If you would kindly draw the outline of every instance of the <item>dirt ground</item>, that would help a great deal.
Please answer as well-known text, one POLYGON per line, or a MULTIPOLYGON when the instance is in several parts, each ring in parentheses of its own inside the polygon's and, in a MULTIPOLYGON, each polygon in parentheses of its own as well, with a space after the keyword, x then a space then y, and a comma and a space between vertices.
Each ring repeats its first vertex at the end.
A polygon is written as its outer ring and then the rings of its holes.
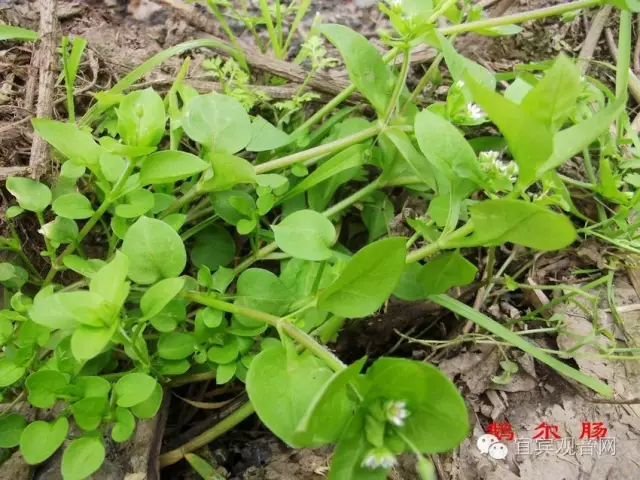
MULTIPOLYGON (((494 348, 458 349, 436 362, 460 387, 469 405, 474 434, 454 452, 434 458, 441 478, 461 480, 631 479, 640 477, 640 407, 635 403, 593 403, 587 393, 525 355, 511 354, 520 367, 511 382, 503 386, 491 380, 500 370, 498 354, 494 348), (608 428, 607 437, 615 439, 615 454, 546 450, 519 454, 516 439, 531 439, 537 426, 544 422, 558 426, 563 439, 579 439, 582 421, 603 422, 608 428), (478 451, 476 440, 492 422, 511 424, 515 439, 505 440, 509 453, 505 460, 494 460, 478 451)), ((77 35, 88 39, 88 50, 79 74, 79 94, 88 104, 91 93, 106 88, 152 55, 172 45, 209 34, 222 35, 213 18, 204 16, 208 29, 171 6, 175 1, 149 0, 61 1, 57 12, 61 30, 68 35, 77 35)), ((219 465, 232 480, 312 480, 325 478, 331 452, 327 449, 292 451, 275 439, 253 418, 198 453, 219 465)), ((397 304, 381 315, 368 319, 346 330, 334 348, 347 361, 365 353, 377 355, 392 353, 425 358, 428 349, 419 344, 402 342, 396 331, 409 333, 426 329, 425 338, 441 337, 460 328, 460 321, 433 307, 397 304)), ((459 37, 457 45, 462 53, 496 71, 508 71, 515 63, 545 60, 563 51, 578 55, 592 15, 564 23, 554 20, 526 24, 523 33, 515 37, 493 38, 468 35, 459 37)), ((0 52, 0 166, 20 166, 28 163, 31 140, 27 86, 31 53, 29 45, 17 45, 0 52)), ((314 8, 326 21, 345 24, 372 38, 383 19, 368 0, 314 0, 314 8)), ((581 359, 574 363, 584 372, 596 376, 615 388, 618 398, 633 399, 640 397, 640 367, 633 363, 616 364, 600 360, 581 359)), ((119 479, 144 478, 145 453, 114 450, 101 472, 92 478, 119 479), (137 464, 125 469, 118 463, 124 458, 137 464)), ((640 342, 640 296, 626 277, 616 281, 616 304, 629 307, 622 314, 628 335, 640 342)), ((27 0, 0 1, 0 21, 37 30, 38 10, 27 0)), ((564 314, 572 333, 589 333, 593 320, 576 307, 564 306, 556 311, 564 314)), ((159 87, 175 75, 182 62, 174 57, 145 78, 146 83, 159 87)), ((29 478, 34 472, 15 455, 0 469, 0 479, 29 478)), ((507 316, 526 309, 526 301, 508 298, 496 303, 495 317, 507 316)), ((599 310, 599 319, 621 342, 626 339, 604 302, 599 310)), ((563 2, 543 0, 516 0, 507 13, 563 2)), ((562 278, 565 258, 540 257, 547 260, 547 277, 562 278)), ((406 458, 392 477, 397 480, 417 480, 411 459, 406 458)), ((163 478, 197 478, 183 463, 163 471, 163 478)), ((555 339, 542 337, 535 340, 542 346, 570 348, 574 339, 569 335, 555 339)), ((36 478, 56 479, 60 475, 56 458, 39 468, 36 478)), ((171 433, 184 419, 169 415, 165 449, 172 440, 171 433)), ((182 425, 189 426, 202 421, 212 414, 190 412, 182 425)), ((140 444, 152 444, 159 431, 151 425, 151 432, 141 433, 140 444)), ((593 58, 611 62, 610 53, 602 41, 593 58)), ((191 77, 200 75, 197 65, 211 53, 195 53, 191 77)), ((600 259, 582 255, 579 259, 581 267, 596 266, 600 259)), ((411 79, 415 82, 429 65, 414 65, 411 79)), ((64 102, 63 86, 56 88, 55 105, 64 102)), ((335 77, 344 77, 344 71, 334 72, 335 77)), ((473 300, 474 292, 467 292, 468 300, 473 300)), ((308 31, 310 19, 301 28, 308 31)))

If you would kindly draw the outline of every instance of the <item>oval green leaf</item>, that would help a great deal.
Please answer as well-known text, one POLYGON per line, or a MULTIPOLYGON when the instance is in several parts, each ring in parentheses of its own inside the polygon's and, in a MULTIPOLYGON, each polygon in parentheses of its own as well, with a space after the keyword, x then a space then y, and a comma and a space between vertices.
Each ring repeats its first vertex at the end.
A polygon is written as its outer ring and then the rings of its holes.
POLYGON ((312 210, 300 210, 286 217, 280 224, 272 226, 276 243, 281 250, 295 258, 314 261, 321 261, 326 260, 332 256, 331 246, 335 242, 336 232, 332 222, 321 214, 312 210))

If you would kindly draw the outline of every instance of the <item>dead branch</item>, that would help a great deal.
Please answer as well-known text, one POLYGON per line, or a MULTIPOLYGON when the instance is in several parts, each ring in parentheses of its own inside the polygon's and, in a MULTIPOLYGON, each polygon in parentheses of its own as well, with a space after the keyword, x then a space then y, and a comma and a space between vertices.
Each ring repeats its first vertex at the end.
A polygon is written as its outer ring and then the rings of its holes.
MULTIPOLYGON (((55 83, 54 63, 56 56, 57 35, 55 33, 55 13, 57 0, 40 0, 40 32, 39 43, 34 54, 37 59, 37 63, 39 74, 38 98, 36 108, 36 117, 50 118, 53 110, 53 94, 55 83)), ((44 139, 35 133, 32 146, 29 167, 32 178, 39 179, 46 171, 49 165, 49 147, 44 139)))
POLYGON ((25 166, 15 166, 11 167, 0 167, 0 181, 5 181, 7 178, 15 176, 27 176, 30 172, 29 167, 25 166))

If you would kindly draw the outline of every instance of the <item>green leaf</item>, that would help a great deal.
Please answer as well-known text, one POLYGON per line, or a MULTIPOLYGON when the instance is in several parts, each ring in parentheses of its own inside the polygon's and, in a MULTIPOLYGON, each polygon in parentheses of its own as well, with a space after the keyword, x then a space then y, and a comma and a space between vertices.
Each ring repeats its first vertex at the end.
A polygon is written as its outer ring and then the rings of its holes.
POLYGON ((37 133, 65 156, 78 164, 94 168, 98 166, 100 158, 103 152, 102 148, 96 143, 91 134, 79 129, 75 124, 40 118, 33 118, 32 123, 37 133))
POLYGON ((281 250, 295 258, 314 261, 321 261, 326 260, 332 256, 331 248, 336 238, 336 231, 331 221, 321 214, 312 210, 300 210, 288 216, 280 223, 271 227, 274 232, 275 242, 281 250))
POLYGON ((206 307, 199 313, 202 317, 204 324, 209 328, 214 329, 221 325, 224 319, 224 312, 214 309, 210 307, 206 307))
MULTIPOLYGON (((274 315, 281 316, 287 311, 291 301, 291 292, 277 276, 271 272, 263 269, 252 268, 243 272, 238 278, 236 287, 237 291, 234 303, 236 305, 253 309, 274 315)), ((247 327, 256 327, 261 326, 265 323, 240 315, 233 316, 241 323, 247 327)))
POLYGON ((235 273, 233 269, 221 267, 212 275, 212 283, 211 287, 212 289, 221 293, 224 293, 235 277, 235 273))
POLYGON ((179 323, 184 321, 186 317, 186 311, 185 302, 178 300, 172 300, 167 305, 159 314, 151 318, 150 321, 154 328, 160 332, 166 332, 173 331, 179 323))
POLYGON ((163 392, 160 385, 157 383, 151 394, 146 400, 131 407, 131 410, 135 416, 141 419, 150 419, 156 414, 160 407, 163 397, 163 392))
POLYGON ((213 177, 206 180, 198 187, 200 192, 210 192, 228 190, 239 184, 255 184, 257 180, 254 167, 246 160, 237 156, 221 152, 214 152, 209 154, 209 158, 213 169, 213 177))
POLYGON ((133 433, 135 429, 135 419, 132 413, 127 408, 117 407, 115 412, 116 418, 111 434, 112 438, 115 442, 121 443, 127 441, 133 433))
POLYGON ((134 372, 121 377, 115 385, 114 390, 117 399, 116 404, 121 407, 128 408, 141 403, 149 398, 152 394, 157 384, 156 380, 148 375, 142 373, 134 372))
POLYGON ((248 395, 259 417, 272 432, 292 447, 300 446, 296 440, 296 428, 317 393, 332 375, 331 371, 323 362, 309 354, 304 354, 298 358, 288 360, 285 349, 281 347, 266 349, 256 356, 251 363, 247 377, 246 383, 248 395))
POLYGON ((0 41, 7 40, 19 40, 30 41, 38 39, 38 32, 33 31, 19 27, 15 26, 7 25, 0 25, 0 41))
POLYGON ((241 202, 247 205, 247 210, 252 211, 256 208, 254 199, 247 192, 240 190, 225 190, 227 191, 213 192, 208 194, 215 212, 226 222, 235 226, 240 221, 250 216, 240 212, 235 206, 241 202))
POLYGON ((395 82, 395 78, 385 63, 377 49, 362 35, 342 25, 336 24, 320 25, 320 30, 340 52, 344 60, 351 81, 373 106, 378 114, 384 113, 393 92, 395 82))
MULTIPOLYGON (((353 169, 357 169, 364 164, 364 152, 367 147, 361 144, 352 146, 342 151, 323 163, 314 171, 289 191, 282 199, 282 201, 292 198, 330 179, 335 179, 339 177, 342 172, 353 169)), ((330 189, 332 195, 338 187, 330 189)))
POLYGON ((156 146, 161 140, 164 135, 166 118, 164 103, 160 95, 151 88, 130 92, 120 102, 118 110, 118 131, 120 136, 127 145, 147 147, 156 146))
POLYGON ((372 201, 366 202, 362 214, 363 221, 369 233, 368 243, 370 243, 388 233, 390 223, 394 217, 394 206, 387 196, 382 191, 376 191, 371 196, 372 201))
POLYGON ((582 90, 580 75, 580 71, 569 58, 561 54, 537 85, 531 89, 520 103, 521 108, 542 124, 545 125, 553 131, 557 131, 576 108, 576 102, 582 90))
POLYGON ((234 154, 247 146, 252 137, 251 121, 242 104, 230 96, 212 93, 195 97, 188 102, 184 110, 182 126, 186 134, 193 140, 207 147, 213 151, 234 154))
POLYGON ((157 350, 158 356, 164 359, 173 360, 180 360, 186 358, 194 353, 196 346, 196 341, 192 334, 178 332, 162 333, 158 341, 157 350))
POLYGON ((80 480, 86 478, 98 470, 104 461, 105 455, 105 449, 100 436, 84 436, 73 441, 66 449, 63 455, 61 468, 64 480, 80 480))
POLYGON ((91 217, 94 212, 90 201, 84 196, 78 193, 72 193, 68 194, 62 195, 55 200, 52 205, 52 208, 55 213, 61 217, 72 219, 85 219, 91 217))
POLYGON ((30 318, 36 323, 52 329, 71 329, 77 327, 80 323, 98 327, 104 325, 103 318, 106 312, 104 302, 100 296, 92 292, 78 290, 71 292, 61 292, 42 298, 36 297, 33 305, 29 311, 30 318))
POLYGON ((365 398, 366 403, 378 399, 404 401, 409 415, 403 427, 396 427, 421 453, 436 453, 448 451, 458 446, 466 437, 469 429, 467 408, 455 385, 442 373, 436 368, 426 363, 405 359, 384 357, 377 360, 367 372, 367 380, 371 387, 365 398))
POLYGON ((115 321, 111 327, 94 327, 83 325, 78 328, 73 332, 71 342, 71 347, 74 357, 80 361, 90 360, 102 352, 112 338, 118 323, 115 321))
POLYGON ((146 217, 141 217, 127 230, 121 249, 123 253, 129 257, 130 263, 128 275, 135 282, 141 284, 151 284, 162 278, 178 277, 186 267, 186 253, 184 245, 178 233, 170 226, 163 221, 146 217))
POLYGON ((143 296, 140 302, 140 308, 143 314, 148 318, 158 315, 167 305, 171 301, 178 295, 185 285, 185 278, 168 278, 160 281, 148 289, 143 296))
POLYGON ((256 116, 251 126, 252 132, 251 139, 245 150, 252 152, 260 152, 272 150, 280 148, 291 143, 293 140, 289 135, 272 125, 260 116, 256 116))
POLYGON ((138 189, 126 195, 126 199, 127 203, 120 204, 115 207, 115 212, 117 216, 124 218, 136 218, 143 215, 154 208, 156 197, 151 191, 143 189, 138 189))
POLYGON ((26 419, 21 415, 11 413, 8 415, 0 418, 0 448, 12 448, 19 445, 21 435, 27 424, 26 419))
MULTIPOLYGON (((425 109, 415 117, 415 133, 418 144, 422 152, 434 168, 443 173, 452 185, 460 183, 460 179, 468 179, 477 184, 482 184, 482 177, 474 150, 466 140, 461 132, 449 122, 440 116, 425 109)), ((465 189, 473 189, 472 186, 465 189)))
POLYGON ((345 429, 334 450, 331 460, 331 464, 328 477, 328 480, 342 480, 346 479, 361 480, 384 480, 387 478, 388 470, 383 468, 371 469, 362 466, 363 460, 372 446, 367 440, 365 433, 365 412, 361 409, 355 413, 346 425, 345 429))
POLYGON ((28 178, 16 177, 9 177, 6 181, 6 188, 16 199, 21 207, 25 210, 36 212, 43 212, 51 202, 52 196, 50 189, 45 185, 28 178))
POLYGON ((92 276, 89 287, 91 292, 98 295, 107 302, 114 305, 118 311, 126 299, 129 289, 126 281, 129 265, 129 258, 119 251, 116 251, 115 255, 111 262, 101 268, 92 276))
POLYGON ((457 52, 449 40, 443 35, 437 32, 437 36, 448 68, 454 81, 466 81, 465 75, 468 75, 476 81, 491 90, 495 90, 496 86, 496 79, 494 75, 481 65, 465 57, 457 52))
POLYGON ((226 229, 218 225, 213 225, 199 232, 195 237, 195 243, 190 251, 190 259, 194 266, 199 267, 205 265, 211 270, 215 270, 222 266, 228 266, 233 260, 236 253, 236 244, 234 239, 226 229))
POLYGON ((54 220, 48 223, 44 224, 40 230, 43 235, 55 245, 58 244, 73 243, 76 238, 78 237, 79 231, 78 227, 75 221, 68 218, 56 217, 54 220))
POLYGON ((7 209, 5 213, 7 219, 11 219, 16 217, 23 213, 24 209, 21 207, 17 205, 13 205, 8 208, 7 209))
POLYGON ((67 386, 68 382, 66 376, 59 372, 54 370, 41 370, 28 376, 25 383, 29 393, 28 400, 32 405, 38 408, 52 408, 55 404, 58 392, 67 386))
POLYGON ((70 407, 77 425, 85 431, 94 431, 100 424, 103 417, 107 412, 109 405, 108 399, 105 397, 88 397, 80 400, 70 407))
POLYGON ((112 138, 113 137, 104 136, 99 139, 100 145, 108 152, 119 156, 130 157, 142 157, 150 154, 157 150, 155 146, 138 146, 126 145, 112 138))
POLYGON ((216 385, 223 385, 231 381, 236 373, 238 367, 237 363, 231 363, 219 365, 216 369, 216 385))
POLYGON ((549 127, 541 123, 521 107, 497 93, 477 83, 468 76, 465 80, 472 93, 474 100, 479 104, 501 131, 507 141, 509 149, 519 168, 519 184, 526 187, 538 178, 538 170, 551 156, 553 149, 553 137, 549 127))
POLYGON ((385 130, 381 136, 390 140, 402 158, 411 168, 414 172, 427 186, 436 191, 448 189, 449 183, 444 173, 434 168, 427 158, 420 154, 415 148, 404 131, 392 127, 385 130))
POLYGON ((315 395, 304 415, 296 427, 296 442, 302 445, 309 446, 323 445, 336 442, 353 414, 354 404, 349 398, 347 390, 349 385, 358 375, 366 362, 366 356, 343 370, 333 375, 315 395))
MULTIPOLYGON (((112 183, 116 183, 125 170, 126 166, 124 158, 107 152, 103 152, 99 160, 100 170, 107 180, 112 183)), ((130 177, 124 190, 127 192, 129 183, 134 177, 130 177)))
POLYGON ((210 362, 220 365, 227 364, 235 361, 239 354, 239 344, 237 338, 234 336, 227 336, 224 340, 223 344, 219 346, 213 346, 208 349, 207 353, 207 357, 210 362))
POLYGON ((82 393, 84 398, 99 397, 107 397, 111 389, 111 384, 106 379, 95 376, 80 376, 75 379, 73 383, 82 393))
MULTIPOLYGON (((66 255, 63 259, 63 264, 69 269, 85 277, 90 278, 105 264, 101 259, 91 259, 87 260, 75 255, 66 255)), ((68 220, 72 223, 74 221, 68 220)))
POLYGON ((182 180, 197 174, 207 169, 209 164, 191 153, 171 150, 166 150, 153 153, 146 157, 141 166, 141 186, 153 184, 160 184, 173 183, 177 181, 182 180))
POLYGON ((454 286, 462 286, 470 284, 475 278, 477 272, 477 268, 457 251, 442 253, 425 264, 419 272, 418 279, 422 286, 425 294, 435 294, 444 293, 454 286))
POLYGON ((559 250, 571 244, 577 237, 576 231, 570 220, 565 216, 538 205, 517 200, 501 199, 497 200, 488 200, 472 205, 469 209, 475 230, 473 234, 451 246, 496 246, 509 242, 544 251, 559 250))
POLYGON ((365 247, 356 253, 339 276, 328 288, 321 292, 318 298, 318 308, 328 311, 336 315, 351 318, 357 318, 364 317, 373 313, 384 304, 395 288, 404 269, 406 252, 406 237, 392 237, 380 240, 365 247))
POLYGON ((77 163, 72 160, 66 160, 62 165, 60 173, 61 176, 74 180, 81 178, 85 174, 86 170, 85 166, 77 163))
POLYGON ((20 450, 24 457, 26 463, 30 465, 34 465, 42 462, 51 456, 62 444, 66 438, 69 427, 69 423, 66 417, 60 417, 55 421, 50 423, 43 421, 36 421, 29 424, 23 431, 20 438, 20 450))
POLYGON ((185 454, 185 458, 192 468, 200 475, 202 479, 207 480, 224 480, 224 477, 216 473, 215 469, 208 463, 202 458, 192 453, 185 454))
POLYGON ((640 12, 640 0, 605 0, 604 3, 613 5, 621 9, 628 10, 632 12, 640 12))
POLYGON ((0 358, 0 388, 9 386, 15 383, 23 377, 26 371, 24 367, 16 365, 13 361, 7 358, 0 358))
POLYGON ((622 110, 625 106, 627 100, 626 96, 622 96, 600 111, 588 119, 581 122, 569 128, 562 130, 555 135, 553 139, 553 152, 549 159, 538 168, 538 176, 541 177, 544 173, 561 165, 568 160, 588 147, 598 136, 607 132, 611 124, 619 115, 622 110))

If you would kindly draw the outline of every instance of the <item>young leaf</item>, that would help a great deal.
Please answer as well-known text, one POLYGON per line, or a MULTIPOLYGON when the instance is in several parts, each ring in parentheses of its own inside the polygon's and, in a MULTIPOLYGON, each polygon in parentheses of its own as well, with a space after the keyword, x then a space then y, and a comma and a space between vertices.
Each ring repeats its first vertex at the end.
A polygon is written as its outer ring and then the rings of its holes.
POLYGON ((469 209, 475 230, 473 234, 451 246, 496 246, 509 242, 545 251, 562 249, 575 241, 577 235, 574 227, 569 219, 565 216, 538 205, 517 200, 503 199, 487 200, 473 205, 469 209))
POLYGON ((551 156, 553 149, 553 137, 549 127, 541 123, 521 107, 497 93, 490 90, 474 81, 471 77, 467 76, 465 81, 473 95, 474 100, 479 104, 498 127, 506 139, 513 157, 518 165, 519 169, 519 183, 524 186, 528 186, 538 178, 538 170, 551 156))
POLYGON ((49 143, 58 150, 65 156, 78 164, 93 168, 97 167, 101 156, 103 152, 102 148, 96 143, 91 134, 79 129, 75 124, 47 119, 41 118, 33 118, 32 123, 35 131, 49 143))
POLYGON ((422 285, 424 294, 435 294, 444 293, 454 286, 462 286, 467 285, 474 280, 477 272, 477 268, 457 251, 443 253, 432 259, 422 267, 418 276, 418 280, 422 285))
POLYGON ((82 393, 83 398, 100 397, 107 397, 111 389, 111 384, 106 379, 95 376, 80 376, 75 379, 73 383, 82 393))
POLYGON ((371 387, 366 396, 367 403, 376 399, 404 401, 409 415, 403 427, 397 427, 415 446, 421 453, 435 453, 448 451, 459 445, 467 435, 469 430, 468 415, 465 403, 455 385, 442 373, 430 364, 405 359, 384 357, 377 360, 367 372, 367 379, 371 387), (430 428, 422 428, 427 424, 430 428))
POLYGON ((140 419, 150 419, 156 414, 160 407, 163 397, 162 387, 157 383, 151 394, 147 399, 131 407, 131 410, 136 417, 140 419))
POLYGON ((90 360, 102 352, 113 336, 113 335, 118 324, 117 320, 109 327, 94 327, 83 325, 77 328, 73 333, 71 339, 71 347, 73 355, 77 360, 82 361, 90 360))
POLYGON ((207 352, 207 357, 210 362, 221 365, 230 363, 235 361, 239 354, 239 344, 236 336, 229 336, 224 339, 224 344, 220 346, 211 346, 207 352))
POLYGON ((309 354, 304 354, 298 358, 288 360, 285 349, 281 347, 266 349, 256 356, 251 363, 247 377, 246 383, 248 395, 259 417, 272 432, 289 445, 293 447, 301 446, 296 441, 296 428, 317 393, 332 374, 331 370, 320 360, 309 354))
POLYGON ((301 445, 307 446, 322 445, 336 442, 348 421, 353 414, 354 406, 348 395, 348 386, 358 375, 366 362, 366 356, 343 370, 333 375, 316 394, 304 415, 296 427, 296 442, 301 445))
POLYGON ((476 81, 491 90, 495 90, 496 86, 496 79, 494 75, 481 65, 465 57, 457 52, 449 40, 443 35, 437 32, 437 37, 439 41, 445 61, 454 81, 465 81, 465 74, 470 76, 476 81))
POLYGON ((245 148, 250 141, 252 136, 251 121, 242 104, 230 96, 213 93, 195 97, 188 102, 184 110, 184 116, 182 122, 182 126, 186 134, 193 140, 216 152, 221 152, 233 154, 245 148))
POLYGON ((113 388, 117 398, 116 404, 121 407, 128 408, 143 402, 149 398, 153 392, 157 384, 155 379, 145 374, 134 372, 126 375, 120 378, 113 388))
POLYGON ((386 130, 382 133, 382 137, 390 140, 393 145, 397 150, 401 157, 411 168, 418 177, 428 186, 435 191, 445 191, 449 189, 449 182, 445 174, 437 169, 422 155, 417 151, 406 134, 406 133, 398 129, 391 127, 386 130))
POLYGON ((161 335, 158 341, 157 352, 159 357, 170 360, 180 360, 186 358, 194 353, 196 346, 196 341, 192 334, 177 332, 168 332, 161 335))
MULTIPOLYGON (((75 255, 68 255, 63 258, 63 264, 69 269, 85 277, 90 278, 105 264, 101 259, 91 259, 87 260, 75 255)), ((72 223, 74 221, 68 220, 72 223)))
POLYGON ((121 100, 118 110, 118 131, 125 144, 133 146, 148 147, 154 147, 159 143, 164 135, 166 118, 164 103, 160 95, 151 88, 130 92, 121 100))
POLYGON ((52 197, 50 189, 45 185, 28 178, 14 177, 9 177, 6 182, 6 188, 17 200, 22 209, 34 212, 42 212, 51 203, 52 197))
POLYGON ((407 239, 403 237, 392 237, 380 240, 365 247, 355 254, 339 277, 327 288, 321 292, 318 298, 318 308, 342 317, 353 318, 364 317, 373 313, 384 304, 395 288, 404 268, 406 252, 405 244, 407 239))
POLYGON ((60 176, 75 180, 79 179, 85 174, 86 170, 85 166, 77 163, 72 160, 66 160, 62 165, 60 173, 60 176))
POLYGON ((328 24, 320 26, 320 30, 340 52, 347 68, 350 80, 372 105, 379 115, 386 111, 388 103, 392 95, 395 84, 395 79, 376 48, 363 36, 345 26, 337 24, 328 24))
POLYGON ((129 257, 130 263, 128 275, 134 282, 142 284, 151 284, 162 278, 178 277, 186 267, 186 253, 184 245, 178 233, 170 226, 163 221, 146 217, 141 217, 127 230, 121 249, 123 253, 129 257))
POLYGON ((0 41, 9 40, 19 40, 30 41, 38 39, 38 32, 30 30, 15 26, 8 25, 2 24, 4 25, 0 25, 0 41))
POLYGON ((209 157, 213 170, 213 177, 204 181, 199 187, 199 190, 203 192, 210 192, 228 190, 239 184, 255 184, 257 180, 254 167, 246 160, 237 156, 220 152, 209 153, 209 157))
POLYGON ((36 323, 52 329, 71 329, 82 323, 88 325, 99 327, 104 325, 103 318, 105 313, 103 299, 98 295, 91 292, 78 290, 71 292, 61 292, 42 298, 37 297, 29 311, 30 318, 36 323))
POLYGON ((208 163, 199 158, 191 153, 171 150, 165 150, 150 154, 146 157, 141 166, 140 175, 141 186, 153 184, 162 184, 171 183, 188 178, 205 170, 209 167, 208 163))
POLYGON ((312 210, 300 210, 288 216, 280 223, 271 227, 274 232, 275 242, 281 250, 296 258, 314 261, 321 261, 326 260, 332 256, 331 247, 335 241, 336 233, 334 226, 325 216, 312 210))
POLYGON ((75 221, 67 218, 60 217, 56 217, 53 221, 45 224, 40 229, 41 233, 55 245, 71 243, 76 239, 79 233, 78 227, 75 221))
POLYGON ((51 423, 40 421, 36 421, 29 424, 22 432, 20 439, 20 450, 24 457, 26 463, 30 465, 34 465, 42 462, 51 456, 62 444, 66 438, 69 427, 69 423, 66 417, 61 417, 51 423))
POLYGON ((33 406, 40 408, 50 408, 54 406, 57 398, 56 394, 66 386, 68 382, 66 376, 59 372, 54 370, 41 370, 28 376, 25 383, 29 393, 28 400, 33 406))
POLYGON ((205 480, 224 480, 224 477, 216 473, 215 469, 208 463, 202 458, 197 455, 191 453, 185 454, 185 458, 194 470, 205 480))
POLYGON ((236 373, 238 367, 237 363, 231 363, 227 364, 223 364, 218 366, 216 370, 216 385, 223 385, 227 383, 232 380, 232 379, 236 373))
POLYGON ((126 199, 127 203, 117 205, 115 209, 116 215, 123 218, 138 218, 154 208, 156 197, 151 191, 144 189, 138 189, 126 195, 126 199))
POLYGON ((105 397, 89 397, 80 400, 71 406, 70 408, 74 416, 74 420, 79 427, 86 431, 93 431, 99 426, 105 413, 107 412, 109 405, 108 399, 105 397))
POLYGON ((52 205, 52 208, 55 213, 61 217, 71 219, 85 219, 91 217, 94 212, 90 201, 84 196, 78 193, 69 193, 56 198, 52 205))
POLYGON ((25 367, 17 365, 11 360, 7 358, 0 358, 0 388, 9 386, 13 384, 19 380, 23 377, 26 371, 25 367))
MULTIPOLYGON (((281 280, 273 273, 263 269, 251 268, 242 273, 239 277, 237 283, 237 291, 234 303, 237 305, 257 310, 275 315, 281 315, 286 312, 291 302, 291 293, 281 280)), ((240 315, 235 315, 234 318, 247 327, 254 327, 261 326, 265 323, 240 315)))
POLYGON ((8 415, 0 418, 0 448, 12 448, 19 445, 21 435, 27 424, 26 419, 21 415, 11 413, 8 415))
POLYGON ((178 295, 185 285, 185 278, 168 278, 160 281, 148 289, 143 296, 140 302, 140 308, 145 317, 149 318, 158 315, 167 305, 171 301, 178 295))
POLYGON ((135 429, 135 419, 132 413, 127 408, 117 407, 115 413, 116 417, 116 421, 113 427, 111 434, 113 440, 119 443, 127 441, 133 433, 135 429))
POLYGON ((372 201, 366 202, 362 214, 363 221, 369 233, 369 244, 387 233, 389 229, 389 224, 394 217, 394 207, 391 201, 382 191, 376 191, 371 195, 372 201))
POLYGON ((252 135, 251 140, 245 149, 250 152, 259 152, 277 149, 290 144, 293 140, 290 136, 281 130, 275 127, 260 116, 256 116, 252 124, 252 135))
POLYGON ((553 131, 557 131, 576 108, 576 101, 582 90, 579 70, 569 58, 561 54, 554 63, 551 69, 547 70, 543 78, 533 89, 529 91, 520 104, 523 109, 540 123, 545 125, 553 131))
POLYGON ((75 440, 68 446, 63 455, 61 468, 63 476, 65 480, 80 480, 88 477, 99 469, 103 462, 105 457, 105 449, 100 436, 84 436, 75 440))

